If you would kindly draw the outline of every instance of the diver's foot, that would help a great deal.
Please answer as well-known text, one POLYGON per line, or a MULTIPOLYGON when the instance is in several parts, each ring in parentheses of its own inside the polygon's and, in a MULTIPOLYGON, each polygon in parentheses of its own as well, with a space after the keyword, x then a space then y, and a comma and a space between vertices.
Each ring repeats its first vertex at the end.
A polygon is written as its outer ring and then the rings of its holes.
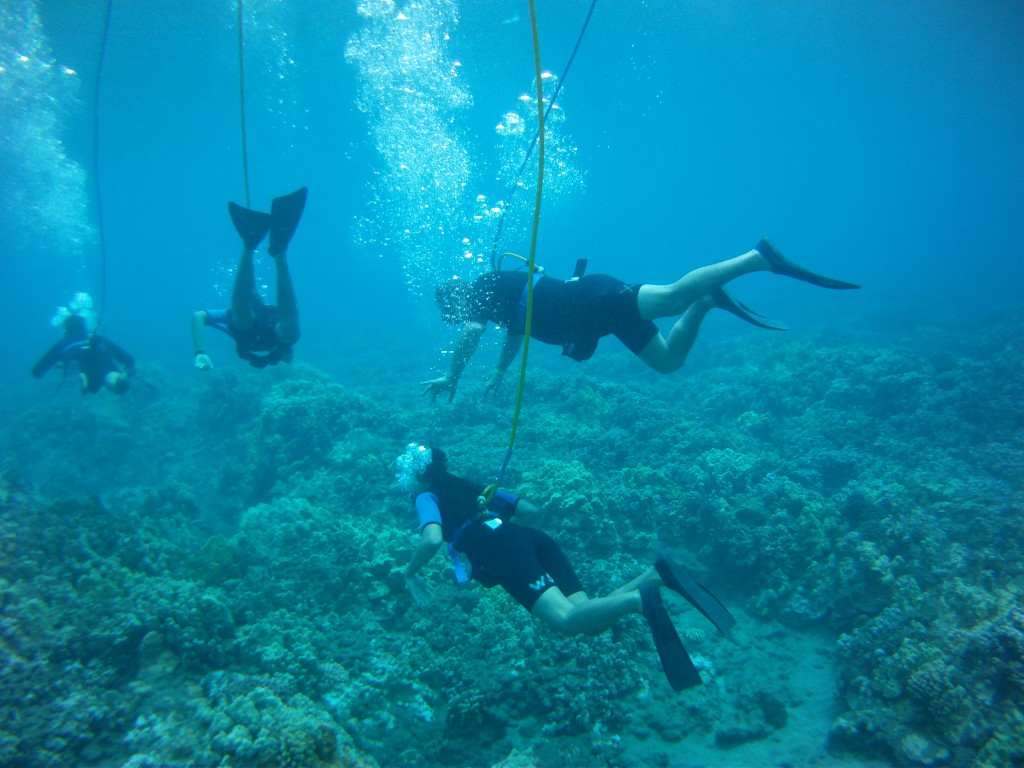
POLYGON ((788 330, 788 326, 780 321, 770 319, 755 312, 731 296, 721 287, 711 292, 710 296, 715 306, 733 314, 751 324, 763 328, 775 330, 788 330))
POLYGON ((271 255, 275 257, 285 252, 299 223, 307 198, 308 188, 304 187, 290 194, 273 199, 270 217, 270 241, 268 250, 271 255))
POLYGON ((655 563, 655 568, 664 585, 678 594, 688 601, 716 626, 721 632, 726 633, 735 623, 735 619, 725 607, 704 585, 697 581, 680 565, 667 556, 662 556, 655 563))
POLYGON ((271 215, 246 208, 229 201, 228 206, 230 215, 237 232, 242 239, 247 251, 254 251, 258 247, 271 227, 271 215))
POLYGON ((860 289, 860 285, 827 277, 813 272, 790 261, 779 252, 775 246, 767 239, 762 239, 754 248, 768 263, 772 272, 826 288, 835 289, 860 289))

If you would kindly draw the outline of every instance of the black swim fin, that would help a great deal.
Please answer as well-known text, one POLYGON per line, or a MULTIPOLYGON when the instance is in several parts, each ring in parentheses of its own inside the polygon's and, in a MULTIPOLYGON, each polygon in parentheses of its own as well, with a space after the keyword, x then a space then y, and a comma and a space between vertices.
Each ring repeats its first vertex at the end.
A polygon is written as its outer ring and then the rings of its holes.
POLYGON ((308 188, 304 187, 290 194, 273 199, 270 217, 270 241, 268 251, 273 257, 285 252, 299 223, 307 198, 308 188))
POLYGON ((827 277, 813 272, 790 261, 782 255, 768 239, 762 239, 755 248, 769 264, 774 273, 790 277, 826 288, 835 289, 859 289, 861 285, 827 277))
POLYGON ((774 330, 789 330, 788 326, 780 321, 770 319, 755 312, 730 295, 722 288, 717 288, 709 294, 714 301, 716 306, 737 316, 751 324, 763 328, 774 330))
POLYGON ((640 586, 643 614, 651 630, 652 635, 665 675, 674 691, 702 685, 703 681, 681 641, 662 602, 659 585, 648 583, 640 586))
POLYGON ((709 590, 690 576, 682 566, 665 556, 658 559, 655 563, 655 567, 665 586, 681 595, 715 625, 721 632, 726 633, 735 623, 735 618, 709 590))
POLYGON ((228 206, 232 221, 247 250, 253 251, 259 246, 269 230, 271 225, 271 215, 246 208, 229 201, 228 206))

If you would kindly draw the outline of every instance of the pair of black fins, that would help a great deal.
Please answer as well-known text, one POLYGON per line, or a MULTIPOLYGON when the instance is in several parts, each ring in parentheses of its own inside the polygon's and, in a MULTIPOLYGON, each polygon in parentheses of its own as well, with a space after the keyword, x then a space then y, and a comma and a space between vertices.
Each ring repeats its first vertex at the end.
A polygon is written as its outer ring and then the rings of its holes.
POLYGON ((247 250, 255 251, 269 232, 270 238, 268 252, 275 257, 285 253, 300 220, 307 198, 308 188, 304 187, 290 194, 273 199, 270 214, 246 208, 232 202, 228 203, 229 213, 233 223, 247 250))
MULTIPOLYGON (((772 272, 829 289, 860 289, 860 285, 832 278, 813 272, 790 261, 767 239, 763 239, 754 247, 770 265, 772 272)), ((734 298, 722 288, 718 288, 710 294, 716 306, 727 311, 756 326, 773 330, 788 330, 788 326, 780 321, 768 318, 754 311, 734 298)))
MULTIPOLYGON (((643 614, 648 623, 664 672, 673 690, 678 691, 703 684, 702 679, 681 641, 661 598, 660 585, 648 582, 640 587, 643 614)), ((702 584, 694 579, 684 568, 666 556, 655 561, 655 567, 664 586, 678 593, 706 617, 721 633, 726 633, 735 623, 735 619, 719 600, 702 584)))

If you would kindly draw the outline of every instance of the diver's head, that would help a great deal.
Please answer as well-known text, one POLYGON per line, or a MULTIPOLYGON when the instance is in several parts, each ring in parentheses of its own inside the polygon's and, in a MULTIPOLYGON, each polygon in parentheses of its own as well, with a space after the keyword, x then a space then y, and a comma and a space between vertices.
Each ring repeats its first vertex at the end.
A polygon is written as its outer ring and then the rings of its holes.
POLYGON ((452 279, 437 286, 435 290, 435 301, 441 312, 442 319, 445 323, 454 324, 460 324, 466 319, 468 294, 470 289, 468 283, 454 276, 452 279))
POLYGON ((77 292, 67 306, 58 307, 56 313, 51 319, 51 325, 63 328, 66 337, 75 340, 85 340, 96 329, 97 317, 92 298, 87 292, 77 292))
POLYGON ((80 315, 74 314, 70 314, 63 319, 63 327, 65 338, 76 341, 82 341, 88 338, 89 332, 88 323, 86 319, 80 315))
POLYGON ((431 480, 447 471, 447 456, 442 450, 415 443, 411 443, 406 446, 405 452, 394 461, 395 476, 401 488, 408 493, 414 493, 422 486, 429 484, 431 480))

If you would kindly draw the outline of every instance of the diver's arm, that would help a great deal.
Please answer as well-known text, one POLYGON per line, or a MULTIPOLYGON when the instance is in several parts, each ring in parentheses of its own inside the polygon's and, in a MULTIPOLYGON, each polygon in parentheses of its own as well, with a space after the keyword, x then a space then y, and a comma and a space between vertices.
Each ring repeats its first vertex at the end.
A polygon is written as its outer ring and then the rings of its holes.
POLYGON ((454 398, 459 378, 478 346, 485 328, 485 324, 475 321, 466 321, 463 325, 456 347, 448 375, 435 379, 421 382, 426 388, 423 394, 432 393, 432 403, 440 392, 445 391, 449 392, 449 401, 454 398))
POLYGON ((134 358, 124 349, 109 339, 104 337, 103 342, 114 359, 127 369, 134 368, 135 364, 134 358))
POLYGON ((454 381, 458 380, 477 348, 485 328, 485 324, 475 321, 466 321, 463 325, 449 371, 448 378, 454 381))
POLYGON ((51 346, 50 348, 32 369, 32 375, 36 378, 42 378, 51 367, 64 358, 65 347, 67 342, 62 339, 51 346))
POLYGON ((433 523, 425 526, 421 533, 419 543, 406 568, 404 574, 407 580, 414 578, 422 568, 434 555, 442 543, 442 533, 440 524, 433 523))
POLYGON ((510 330, 506 332, 505 339, 499 357, 496 371, 503 376, 506 372, 508 368, 518 354, 523 345, 524 335, 510 330))
POLYGON ((410 560, 404 572, 405 583, 414 602, 419 606, 426 606, 429 602, 430 592, 424 580, 418 573, 423 566, 432 558, 442 543, 442 535, 441 526, 435 522, 425 526, 421 532, 420 541, 410 560))
POLYGON ((520 333, 515 333, 510 329, 506 331, 505 338, 499 356, 496 368, 485 388, 484 392, 497 392, 509 367, 519 353, 523 343, 524 335, 520 333))
POLYGON ((194 363, 195 367, 200 370, 209 370, 212 366, 212 359, 204 352, 203 345, 205 327, 208 317, 208 313, 204 310, 199 310, 192 315, 191 328, 195 356, 194 363))

